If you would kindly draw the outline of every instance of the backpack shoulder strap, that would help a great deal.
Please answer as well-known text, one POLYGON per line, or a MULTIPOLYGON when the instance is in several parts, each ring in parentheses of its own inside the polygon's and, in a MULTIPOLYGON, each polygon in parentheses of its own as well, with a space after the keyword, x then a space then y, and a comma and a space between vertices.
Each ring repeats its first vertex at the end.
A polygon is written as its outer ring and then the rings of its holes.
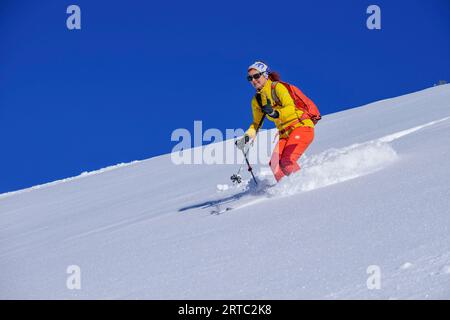
POLYGON ((260 93, 259 92, 255 94, 255 97, 258 104, 261 109, 262 107, 262 98, 260 93))
POLYGON ((271 88, 271 93, 273 100, 274 98, 275 105, 281 105, 281 102, 278 97, 276 93, 275 86, 276 88, 276 85, 280 82, 278 81, 274 81, 273 83, 272 81, 271 88))

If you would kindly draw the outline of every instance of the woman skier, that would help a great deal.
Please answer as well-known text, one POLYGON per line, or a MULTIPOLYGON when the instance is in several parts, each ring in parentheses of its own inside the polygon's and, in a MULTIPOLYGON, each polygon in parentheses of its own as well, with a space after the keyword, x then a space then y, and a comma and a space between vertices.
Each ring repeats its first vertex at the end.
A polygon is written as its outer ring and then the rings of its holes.
MULTIPOLYGON (((297 106, 291 94, 293 90, 288 90, 289 85, 285 83, 281 83, 278 73, 270 71, 267 65, 261 61, 257 61, 249 67, 247 79, 256 90, 256 94, 253 98, 251 102, 253 117, 253 122, 242 138, 238 140, 236 144, 239 149, 243 150, 248 142, 255 137, 265 117, 274 122, 278 130, 279 140, 272 154, 271 159, 269 164, 276 180, 278 183, 284 176, 288 176, 300 169, 297 161, 314 139, 314 123, 320 119, 320 113, 316 119, 311 120, 307 113, 297 106)), ((302 98, 301 101, 304 105, 311 106, 318 112, 317 108, 312 101, 302 94, 301 91, 296 88, 302 98)))

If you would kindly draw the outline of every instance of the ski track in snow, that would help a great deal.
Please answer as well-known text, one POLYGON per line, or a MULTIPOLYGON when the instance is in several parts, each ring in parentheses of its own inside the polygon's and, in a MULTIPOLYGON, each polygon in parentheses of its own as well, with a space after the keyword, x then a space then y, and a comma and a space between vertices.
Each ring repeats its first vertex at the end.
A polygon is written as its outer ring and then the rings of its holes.
POLYGON ((302 168, 298 174, 295 174, 284 179, 276 186, 268 191, 272 196, 289 196, 300 192, 309 191, 357 178, 377 171, 400 159, 397 153, 390 143, 420 130, 450 119, 450 116, 442 119, 404 130, 370 141, 338 149, 329 149, 317 155, 305 156, 301 159, 302 163, 302 168))
MULTIPOLYGON (((279 183, 271 187, 275 180, 267 177, 272 175, 270 169, 263 167, 257 175, 258 181, 263 186, 253 186, 250 180, 244 181, 243 191, 232 196, 212 201, 215 208, 210 214, 221 214, 227 211, 240 209, 265 200, 288 196, 321 188, 361 177, 375 172, 382 169, 398 160, 399 156, 390 143, 423 129, 450 119, 450 116, 408 129, 404 130, 362 143, 355 144, 339 149, 329 149, 319 154, 309 156, 305 155, 301 158, 301 169, 299 173, 286 177, 279 183)), ((226 185, 218 185, 219 193, 236 192, 236 188, 226 185)), ((205 208, 210 207, 205 203, 205 208)))
POLYGON ((275 187, 269 191, 272 195, 283 196, 287 196, 301 192, 313 190, 360 177, 374 172, 383 168, 398 159, 397 152, 388 144, 377 140, 360 144, 356 144, 345 148, 327 150, 319 154, 304 158, 302 162, 302 170, 297 174, 290 176, 283 180, 275 187))

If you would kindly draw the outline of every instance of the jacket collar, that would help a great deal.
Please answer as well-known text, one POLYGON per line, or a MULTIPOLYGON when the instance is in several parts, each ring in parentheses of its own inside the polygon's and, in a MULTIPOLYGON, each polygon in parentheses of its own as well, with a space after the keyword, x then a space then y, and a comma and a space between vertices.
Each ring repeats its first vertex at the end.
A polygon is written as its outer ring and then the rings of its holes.
POLYGON ((270 93, 272 81, 269 79, 268 78, 265 84, 262 89, 258 90, 257 89, 257 93, 261 93, 263 92, 267 94, 269 91, 270 93))

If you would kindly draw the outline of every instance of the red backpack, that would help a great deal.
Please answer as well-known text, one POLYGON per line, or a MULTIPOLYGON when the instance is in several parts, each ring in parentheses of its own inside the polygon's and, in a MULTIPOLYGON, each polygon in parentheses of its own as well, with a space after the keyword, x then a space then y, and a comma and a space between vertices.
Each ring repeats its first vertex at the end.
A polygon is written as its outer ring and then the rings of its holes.
POLYGON ((271 85, 271 90, 272 96, 277 106, 282 104, 276 94, 275 87, 279 82, 286 87, 295 104, 296 108, 300 109, 303 113, 300 120, 310 119, 315 125, 321 118, 320 113, 316 105, 305 95, 302 92, 299 88, 291 84, 281 81, 274 81, 271 85))

